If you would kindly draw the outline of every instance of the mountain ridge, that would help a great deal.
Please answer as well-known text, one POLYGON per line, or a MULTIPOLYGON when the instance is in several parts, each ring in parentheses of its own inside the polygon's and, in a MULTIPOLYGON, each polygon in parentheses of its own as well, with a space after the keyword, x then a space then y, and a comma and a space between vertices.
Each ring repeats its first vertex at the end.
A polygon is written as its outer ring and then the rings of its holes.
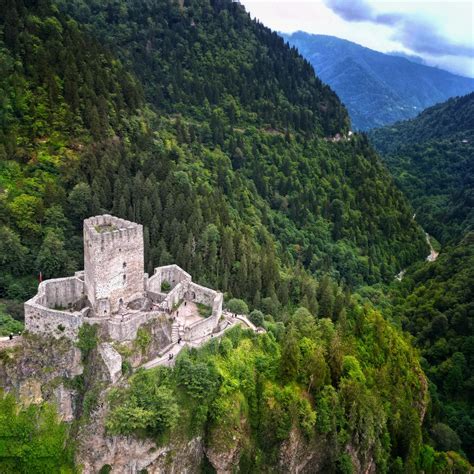
POLYGON ((228 311, 246 315, 265 330, 256 334, 238 328, 200 348, 185 350, 165 367, 136 370, 173 338, 173 314, 161 314, 127 343, 115 345, 94 325, 83 324, 76 341, 23 335, 14 350, 1 350, 0 386, 10 393, 0 397, 0 407, 9 416, 0 426, 0 436, 11 446, 7 433, 29 431, 14 445, 16 457, 0 458, 0 468, 7 472, 27 471, 35 461, 39 472, 73 472, 74 462, 92 472, 130 471, 231 472, 237 465, 242 472, 363 472, 373 470, 400 472, 439 472, 444 464, 463 465, 458 453, 433 452, 421 428, 428 406, 428 385, 417 354, 402 332, 371 307, 357 302, 350 290, 366 284, 392 281, 396 271, 427 255, 424 233, 412 217, 412 209, 364 134, 348 134, 347 112, 329 86, 322 84, 307 61, 230 0, 160 0, 37 2, 0 0, 0 48, 16 67, 15 81, 0 84, 12 101, 2 128, 0 216, 0 297, 25 301, 37 286, 36 274, 48 279, 75 274, 83 255, 82 221, 89 216, 106 213, 143 225, 145 271, 151 275, 154 267, 177 263, 199 283, 223 292, 228 311), (52 438, 43 443, 42 418, 47 403, 54 403, 68 424, 49 416, 52 438), (86 62, 79 59, 85 36, 95 41, 86 62), (107 368, 112 347, 123 359, 114 358, 113 379, 107 368), (22 408, 14 400, 22 395, 39 403, 22 408), (29 99, 36 105, 26 114, 20 106, 29 99), (328 140, 337 133, 345 139, 328 140))
POLYGON ((346 40, 331 36, 310 34, 300 31, 290 34, 281 34, 283 38, 298 49, 302 55, 310 61, 319 77, 336 91, 349 110, 354 128, 363 130, 414 117, 423 109, 454 96, 463 95, 474 90, 474 79, 456 75, 447 71, 422 64, 397 55, 382 53, 346 40), (353 76, 350 69, 345 71, 341 65, 348 57, 359 66, 358 75, 353 76), (354 98, 353 93, 354 88, 363 92, 362 101, 360 95, 354 98), (371 82, 366 84, 369 77, 371 82), (363 75, 367 76, 364 80, 363 75))
POLYGON ((415 118, 378 129, 371 130, 368 134, 370 140, 378 150, 401 188, 411 200, 417 214, 417 219, 428 232, 443 243, 456 243, 468 231, 474 228, 473 206, 474 184, 474 92, 465 96, 453 98, 425 110, 415 118))

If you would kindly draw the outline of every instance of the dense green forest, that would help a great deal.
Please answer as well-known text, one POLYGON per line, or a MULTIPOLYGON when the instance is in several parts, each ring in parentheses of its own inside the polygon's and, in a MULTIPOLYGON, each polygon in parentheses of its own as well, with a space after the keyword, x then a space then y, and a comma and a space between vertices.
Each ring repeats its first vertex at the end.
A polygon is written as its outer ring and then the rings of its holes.
POLYGON ((391 290, 393 318, 404 328, 415 336, 415 342, 421 351, 423 367, 430 380, 432 407, 427 425, 437 448, 441 450, 457 450, 461 447, 471 460, 474 459, 474 388, 473 384, 474 350, 473 330, 474 326, 474 235, 471 231, 458 243, 442 249, 438 259, 432 263, 414 265, 407 273, 401 283, 392 286, 391 290))
MULTIPOLYGON (((193 436, 204 435, 209 449, 222 453, 241 443, 245 446, 239 465, 241 472, 265 472, 277 465, 279 444, 289 438, 291 432, 299 429, 308 445, 321 443, 330 448, 321 461, 321 472, 352 472, 348 444, 364 459, 373 458, 380 472, 443 472, 452 459, 421 444, 420 414, 426 401, 423 397, 425 380, 415 353, 398 332, 375 311, 347 303, 347 310, 336 320, 321 318, 316 320, 306 308, 298 308, 288 319, 285 326, 267 319, 264 324, 269 332, 261 337, 236 327, 221 341, 214 340, 200 351, 193 350, 181 354, 174 369, 161 368, 138 372, 132 376, 129 387, 114 389, 109 395, 112 408, 107 421, 107 429, 112 433, 189 439, 193 436)), ((450 453, 458 469, 463 470, 462 460, 450 453)))
POLYGON ((405 274, 401 282, 394 282, 389 286, 374 286, 365 288, 359 292, 365 299, 369 300, 383 312, 384 316, 390 319, 401 328, 413 335, 413 343, 420 349, 422 366, 430 381, 431 406, 425 424, 427 435, 431 438, 433 445, 442 450, 463 450, 470 460, 474 459, 474 430, 473 377, 472 368, 474 364, 473 341, 474 313, 473 295, 474 269, 474 235, 470 231, 458 242, 442 248, 438 259, 434 262, 419 262, 410 267, 405 274))
MULTIPOLYGON (((382 471, 402 472, 464 470, 468 469, 456 452, 442 453, 423 443, 420 425, 423 384, 415 352, 400 333, 369 307, 355 306, 349 292, 363 285, 391 281, 396 273, 429 253, 421 229, 412 218, 413 211, 364 135, 333 142, 328 138, 349 129, 347 113, 335 94, 316 78, 310 65, 270 30, 253 21, 238 3, 225 0, 196 0, 183 2, 152 0, 148 2, 0 0, 0 299, 0 322, 4 331, 21 316, 17 305, 35 292, 39 271, 46 278, 68 275, 82 267, 82 219, 105 211, 144 224, 146 271, 151 272, 154 266, 175 262, 193 274, 198 281, 244 300, 264 318, 268 334, 260 339, 238 331, 203 350, 185 355, 174 370, 135 374, 128 388, 111 398, 115 416, 108 422, 111 432, 138 433, 156 437, 176 434, 177 410, 190 419, 180 427, 220 438, 219 424, 235 423, 238 416, 252 414, 248 452, 241 462, 250 469, 274 463, 276 444, 287 438, 292 426, 303 431, 309 440, 322 435, 331 446, 330 469, 351 473, 345 446, 353 439, 362 452, 375 458, 382 471), (169 418, 154 410, 173 403, 169 418), (242 352, 250 356, 249 365, 242 363, 242 352), (133 397, 121 408, 121 401, 131 393, 133 397), (229 419, 218 418, 217 411, 227 413, 229 419)), ((437 449, 461 449, 456 445, 436 444, 437 449)), ((69 461, 58 454, 57 466, 69 461)))
MULTIPOLYGON (((51 5, 8 1, 2 9, 4 56, 8 74, 3 75, 4 100, 1 216, 2 223, 0 293, 8 299, 24 299, 32 293, 39 271, 46 277, 65 275, 82 266, 81 222, 84 217, 106 211, 144 223, 147 271, 155 265, 175 261, 198 276, 201 281, 246 298, 257 307, 264 300, 279 307, 304 296, 290 269, 300 266, 314 273, 329 273, 350 286, 391 278, 399 269, 427 252, 422 233, 411 219, 409 207, 363 136, 341 143, 326 142, 323 136, 347 129, 347 114, 333 93, 314 77, 310 66, 273 33, 251 20, 239 5, 231 2, 193 2, 193 8, 181 8, 173 2, 152 2, 153 22, 140 17, 152 38, 173 37, 173 48, 168 41, 135 44, 136 15, 145 15, 146 9, 129 4, 98 2, 91 9, 81 3, 68 2, 67 7, 83 22, 89 18, 97 21, 86 28, 51 5), (259 48, 270 52, 274 70, 266 67, 262 77, 273 71, 271 84, 249 97, 233 86, 220 90, 226 82, 221 79, 236 69, 251 91, 260 63, 253 62, 259 48), (261 94, 277 95, 294 112, 283 119, 278 108, 267 116, 261 112, 261 94), (220 70, 213 61, 185 62, 190 71, 176 70, 178 53, 190 58, 196 49, 204 55, 220 57, 220 70), (179 79, 192 75, 191 81, 205 82, 212 89, 198 108, 188 96, 198 87, 179 79), (216 31, 235 40, 213 54, 205 53, 216 31), (314 104, 310 122, 305 122, 305 104, 314 104), (110 22, 110 28, 101 28, 101 20, 110 22), (160 92, 161 77, 168 93, 160 92), (120 59, 111 56, 112 43, 120 59), (119 15, 121 28, 113 29, 119 15), (151 70, 155 77, 140 76, 151 70)), ((311 284, 305 284, 308 300, 315 299, 311 284)))
POLYGON ((429 108, 414 119, 369 132, 369 137, 383 157, 401 189, 407 194, 417 213, 417 219, 429 233, 443 243, 457 241, 468 231, 474 228, 474 97, 473 93, 429 108))
POLYGON ((400 186, 410 198, 416 211, 416 218, 426 230, 444 245, 436 262, 416 264, 408 269, 401 283, 392 284, 387 298, 376 291, 369 298, 383 307, 385 316, 392 313, 394 320, 399 322, 403 328, 413 334, 415 343, 421 350, 424 370, 429 377, 432 400, 432 410, 428 421, 429 433, 438 449, 462 448, 472 461, 474 457, 474 412, 472 387, 473 345, 473 296, 472 291, 474 279, 473 241, 474 175, 474 94, 453 99, 428 109, 414 119, 370 132, 370 138, 381 153, 400 186))

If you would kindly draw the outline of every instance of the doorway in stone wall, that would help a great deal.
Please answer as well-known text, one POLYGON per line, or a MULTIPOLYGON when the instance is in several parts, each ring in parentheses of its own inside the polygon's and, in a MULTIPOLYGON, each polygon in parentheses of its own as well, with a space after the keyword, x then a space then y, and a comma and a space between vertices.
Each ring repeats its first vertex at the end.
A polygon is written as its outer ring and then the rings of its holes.
POLYGON ((196 295, 194 291, 192 291, 188 290, 185 295, 185 299, 189 301, 195 301, 196 297, 196 295))

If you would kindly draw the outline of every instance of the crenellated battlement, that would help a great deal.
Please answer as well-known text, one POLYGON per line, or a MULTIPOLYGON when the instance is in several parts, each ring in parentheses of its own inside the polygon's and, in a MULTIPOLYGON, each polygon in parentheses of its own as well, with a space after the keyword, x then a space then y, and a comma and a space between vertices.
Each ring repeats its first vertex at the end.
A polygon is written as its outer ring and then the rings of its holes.
POLYGON ((105 215, 95 216, 85 220, 84 223, 84 238, 89 240, 95 243, 99 243, 105 245, 113 243, 117 243, 121 240, 134 240, 141 237, 143 234, 143 228, 141 224, 134 223, 130 221, 106 214, 105 215))
POLYGON ((89 218, 84 221, 84 254, 85 284, 88 298, 92 305, 96 314, 105 317, 118 311, 120 307, 135 298, 143 296, 145 290, 144 285, 143 270, 144 266, 143 229, 142 225, 106 214, 89 218))

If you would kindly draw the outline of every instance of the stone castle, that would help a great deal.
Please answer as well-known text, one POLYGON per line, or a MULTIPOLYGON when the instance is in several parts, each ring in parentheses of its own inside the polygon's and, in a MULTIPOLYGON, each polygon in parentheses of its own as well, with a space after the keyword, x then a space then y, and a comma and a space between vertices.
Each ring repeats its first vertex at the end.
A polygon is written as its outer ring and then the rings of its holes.
POLYGON ((172 328, 171 340, 175 343, 178 339, 193 341, 215 332, 221 319, 223 294, 194 283, 190 275, 176 265, 157 267, 150 278, 144 271, 144 254, 143 229, 141 225, 109 215, 101 215, 84 220, 84 271, 77 272, 71 277, 47 280, 40 283, 37 294, 25 304, 25 325, 29 332, 67 338, 75 340, 82 324, 100 324, 101 335, 108 339, 119 341, 134 340, 140 327, 166 315, 172 328), (203 318, 200 313, 206 313, 203 318))

